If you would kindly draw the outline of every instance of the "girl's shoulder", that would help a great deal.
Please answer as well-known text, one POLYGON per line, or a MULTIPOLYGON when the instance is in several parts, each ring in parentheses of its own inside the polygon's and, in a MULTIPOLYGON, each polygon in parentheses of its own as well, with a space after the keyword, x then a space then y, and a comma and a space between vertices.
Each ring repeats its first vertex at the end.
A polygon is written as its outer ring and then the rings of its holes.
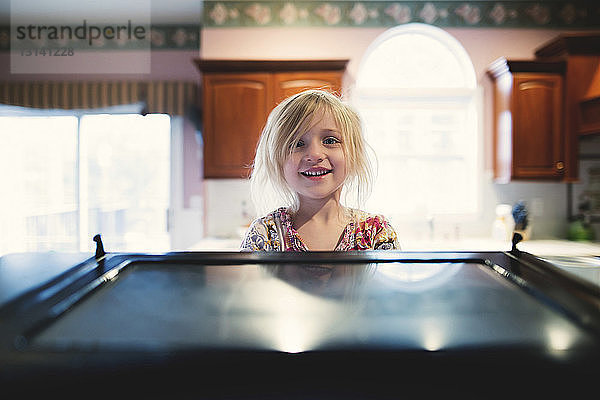
POLYGON ((354 223, 358 227, 363 227, 371 226, 376 227, 380 226, 383 227, 387 227, 391 225, 385 216, 381 214, 370 213, 362 210, 356 209, 351 209, 350 211, 352 223, 354 223))
POLYGON ((276 224, 276 220, 280 220, 282 222, 286 222, 292 220, 289 212, 286 207, 281 207, 263 216, 256 219, 253 223, 261 223, 268 226, 273 226, 276 224))
POLYGON ((271 251, 279 249, 280 245, 280 238, 282 235, 280 227, 283 221, 289 220, 289 214, 285 208, 280 208, 271 212, 264 216, 255 219, 250 225, 242 242, 241 247, 242 251, 253 251, 260 250, 271 251))
POLYGON ((351 250, 392 250, 399 249, 396 232, 387 219, 381 214, 377 214, 366 212, 361 210, 351 209, 352 222, 349 225, 350 229, 347 230, 348 241, 351 250))
POLYGON ((250 228, 260 232, 265 235, 273 236, 274 232, 277 232, 283 229, 290 229, 292 222, 291 215, 286 207, 281 207, 261 217, 257 218, 250 224, 250 228))

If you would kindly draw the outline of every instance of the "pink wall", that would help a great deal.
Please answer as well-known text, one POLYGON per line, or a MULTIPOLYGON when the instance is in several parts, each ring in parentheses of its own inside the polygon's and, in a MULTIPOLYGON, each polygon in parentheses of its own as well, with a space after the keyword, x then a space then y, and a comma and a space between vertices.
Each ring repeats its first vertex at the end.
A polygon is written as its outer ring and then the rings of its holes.
MULTIPOLYGON (((201 38, 201 56, 205 58, 241 58, 256 59, 261 58, 274 59, 305 58, 309 59, 328 58, 349 58, 348 73, 350 80, 356 75, 361 57, 375 38, 386 30, 385 28, 326 28, 222 28, 204 29, 201 38)), ((485 70, 490 63, 500 56, 515 57, 533 57, 534 49, 556 36, 561 31, 534 29, 449 28, 444 29, 462 43, 472 60, 479 79, 483 76, 485 70)))

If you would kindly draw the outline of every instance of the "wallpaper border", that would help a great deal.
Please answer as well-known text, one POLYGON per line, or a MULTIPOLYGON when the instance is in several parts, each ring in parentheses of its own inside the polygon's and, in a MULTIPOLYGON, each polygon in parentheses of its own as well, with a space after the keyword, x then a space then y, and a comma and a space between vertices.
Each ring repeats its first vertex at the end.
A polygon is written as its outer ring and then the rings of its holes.
POLYGON ((388 27, 413 22, 420 22, 442 27, 539 28, 543 29, 558 28, 585 29, 600 28, 600 2, 576 0, 523 1, 517 0, 506 1, 204 1, 202 26, 213 28, 218 27, 253 27, 276 26, 287 27, 310 26, 345 27, 388 27))

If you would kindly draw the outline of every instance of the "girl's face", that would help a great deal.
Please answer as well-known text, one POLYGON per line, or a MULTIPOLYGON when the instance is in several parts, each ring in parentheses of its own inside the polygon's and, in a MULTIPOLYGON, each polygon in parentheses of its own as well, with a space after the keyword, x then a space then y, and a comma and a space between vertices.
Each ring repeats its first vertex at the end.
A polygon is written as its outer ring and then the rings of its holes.
POLYGON ((300 139, 290 155, 285 161, 283 167, 284 177, 291 189, 298 193, 300 200, 326 200, 333 197, 338 199, 346 176, 346 165, 342 142, 342 135, 330 112, 317 112, 306 126, 305 130, 301 135, 300 139))

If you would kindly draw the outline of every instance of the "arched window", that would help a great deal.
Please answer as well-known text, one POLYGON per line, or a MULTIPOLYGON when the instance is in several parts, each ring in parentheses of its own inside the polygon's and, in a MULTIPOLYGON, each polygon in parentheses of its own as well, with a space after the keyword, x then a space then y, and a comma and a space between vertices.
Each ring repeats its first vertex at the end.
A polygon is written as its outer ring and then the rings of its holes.
POLYGON ((475 216, 479 205, 480 143, 478 132, 476 75, 470 58, 459 42, 444 30, 428 25, 414 23, 391 28, 378 37, 367 50, 359 67, 353 101, 364 122, 367 139, 377 155, 378 175, 367 209, 388 215, 395 224, 437 218, 475 216))

